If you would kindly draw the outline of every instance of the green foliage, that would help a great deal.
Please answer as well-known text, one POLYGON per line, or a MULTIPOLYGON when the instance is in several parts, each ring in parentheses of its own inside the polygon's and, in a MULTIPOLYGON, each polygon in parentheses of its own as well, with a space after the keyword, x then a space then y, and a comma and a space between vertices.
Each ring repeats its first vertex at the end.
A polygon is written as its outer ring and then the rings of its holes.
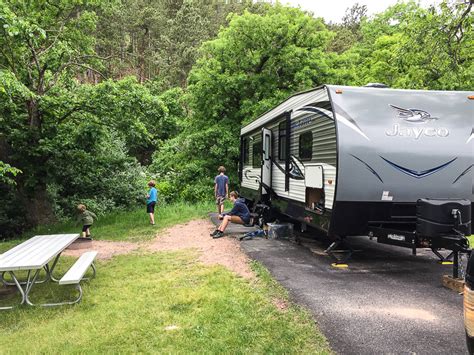
POLYGON ((367 6, 356 3, 351 7, 347 9, 341 24, 330 24, 328 27, 336 33, 330 44, 328 49, 337 53, 341 53, 349 49, 356 43, 362 39, 361 26, 362 22, 367 20, 367 6))
POLYGON ((228 121, 238 127, 241 122, 248 122, 257 115, 269 109, 277 102, 292 93, 325 82, 328 69, 326 61, 325 49, 331 36, 321 20, 314 18, 298 9, 279 6, 269 8, 263 15, 246 12, 241 16, 233 16, 228 27, 220 32, 217 39, 204 43, 201 49, 202 54, 189 78, 190 99, 197 121, 215 122, 228 121))
POLYGON ((124 73, 133 74, 142 82, 149 80, 159 80, 164 88, 171 88, 177 86, 185 87, 188 74, 198 57, 198 49, 202 42, 214 38, 221 27, 227 23, 226 18, 229 13, 241 13, 245 8, 257 12, 261 6, 248 0, 207 1, 187 0, 123 0, 116 6, 101 9, 98 25, 98 43, 97 50, 100 55, 109 59, 107 63, 107 73, 114 78, 121 78, 124 73))
POLYGON ((473 25, 474 17, 471 12, 472 4, 459 5, 443 2, 438 8, 432 7, 425 9, 412 2, 396 4, 374 18, 361 24, 362 38, 349 49, 340 55, 334 57, 332 69, 335 83, 350 85, 363 85, 369 82, 382 82, 392 87, 418 89, 467 90, 473 88, 474 68, 474 36, 473 25))
POLYGON ((221 30, 217 39, 204 43, 201 49, 201 55, 189 77, 188 95, 192 116, 178 137, 164 143, 154 156, 154 162, 150 168, 164 178, 168 176, 184 185, 180 196, 186 199, 203 198, 212 194, 213 178, 219 165, 227 166, 232 183, 237 183, 236 167, 239 153, 239 133, 241 124, 249 121, 292 93, 325 82, 328 70, 325 50, 331 35, 322 22, 299 10, 278 5, 270 8, 262 15, 246 11, 242 16, 231 16, 229 26, 221 30))
POLYGON ((15 182, 12 178, 12 176, 14 177, 15 176, 22 171, 18 169, 13 167, 12 166, 1 161, 0 162, 0 183, 9 184, 15 184, 15 182))
POLYGON ((141 200, 146 176, 156 177, 161 197, 166 201, 200 201, 212 198, 213 178, 219 165, 226 165, 232 189, 236 188, 240 128, 290 95, 324 83, 362 86, 368 82, 383 82, 393 87, 450 90, 471 90, 474 85, 474 50, 472 2, 462 4, 448 1, 425 9, 412 1, 399 3, 372 17, 367 17, 365 6, 356 4, 347 11, 342 23, 329 25, 298 9, 249 1, 206 2, 190 0, 132 0, 114 1, 83 0, 39 1, 0 1, 0 163, 0 192, 3 198, 0 207, 0 229, 3 235, 18 233, 41 222, 69 216, 76 202, 84 202, 98 212, 130 207, 141 200))

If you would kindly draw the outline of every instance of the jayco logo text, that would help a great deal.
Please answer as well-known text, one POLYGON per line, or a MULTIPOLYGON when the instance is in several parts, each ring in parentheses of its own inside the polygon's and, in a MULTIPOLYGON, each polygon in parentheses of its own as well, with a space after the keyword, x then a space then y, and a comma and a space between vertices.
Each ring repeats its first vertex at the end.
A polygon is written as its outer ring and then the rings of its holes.
POLYGON ((398 124, 394 124, 390 130, 386 130, 385 133, 388 136, 393 136, 410 137, 416 139, 416 140, 423 136, 428 137, 449 137, 449 129, 442 127, 438 128, 430 127, 402 127, 398 124))

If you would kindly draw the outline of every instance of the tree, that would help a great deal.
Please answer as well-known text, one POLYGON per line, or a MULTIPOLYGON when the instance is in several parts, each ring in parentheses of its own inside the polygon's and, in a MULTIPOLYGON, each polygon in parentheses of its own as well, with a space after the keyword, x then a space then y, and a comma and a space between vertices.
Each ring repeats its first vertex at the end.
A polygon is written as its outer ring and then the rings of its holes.
POLYGON ((10 162, 23 171, 18 188, 30 205, 32 222, 51 218, 51 210, 47 207, 46 188, 47 172, 45 168, 49 156, 41 147, 43 139, 50 126, 60 122, 62 118, 57 116, 49 107, 49 103, 54 100, 60 90, 74 85, 74 76, 85 69, 97 71, 91 67, 98 60, 94 53, 94 33, 96 17, 92 9, 97 5, 95 0, 64 0, 57 2, 32 1, 28 2, 12 0, 7 2, 0 1, 0 66, 10 86, 21 87, 23 93, 14 97, 9 107, 2 109, 5 115, 2 121, 1 134, 3 142, 9 149, 2 149, 2 153, 9 152, 7 157, 0 156, 3 161, 10 162))
POLYGON ((202 44, 200 57, 189 75, 188 98, 191 115, 181 135, 166 143, 157 151, 152 169, 156 169, 162 177, 171 174, 172 178, 191 185, 210 184, 209 176, 213 174, 218 165, 226 165, 231 173, 232 180, 236 181, 236 166, 239 148, 239 132, 242 123, 248 122, 294 92, 304 90, 323 83, 327 76, 328 69, 325 50, 331 35, 320 19, 316 19, 298 9, 279 6, 269 6, 263 14, 258 14, 247 11, 241 16, 232 16, 228 27, 221 30, 217 39, 202 44))
POLYGON ((150 80, 160 81, 164 89, 176 86, 185 87, 188 73, 198 57, 198 49, 202 42, 214 38, 221 26, 227 23, 227 14, 232 13, 241 13, 245 9, 251 9, 258 12, 260 5, 248 0, 215 1, 211 2, 192 0, 124 0, 117 6, 101 9, 99 14, 97 52, 103 56, 112 58, 107 64, 107 71, 112 78, 121 78, 128 75, 136 75, 141 83, 150 80))
POLYGON ((329 46, 329 50, 333 51, 337 53, 341 53, 348 49, 356 43, 361 40, 362 36, 360 29, 362 24, 367 18, 367 6, 356 3, 351 7, 346 9, 345 15, 343 16, 341 24, 330 24, 329 28, 335 32, 335 35, 329 46))
POLYGON ((473 88, 474 68, 474 51, 472 2, 463 4, 444 2, 438 7, 422 8, 414 2, 396 4, 369 21, 363 22, 361 26, 362 38, 349 49, 337 56, 333 56, 332 68, 333 72, 333 82, 348 85, 363 85, 369 82, 382 82, 393 87, 417 89, 466 90, 473 88))
POLYGON ((16 182, 10 177, 13 177, 22 172, 20 170, 15 168, 10 165, 0 161, 0 183, 7 184, 13 184, 16 182))

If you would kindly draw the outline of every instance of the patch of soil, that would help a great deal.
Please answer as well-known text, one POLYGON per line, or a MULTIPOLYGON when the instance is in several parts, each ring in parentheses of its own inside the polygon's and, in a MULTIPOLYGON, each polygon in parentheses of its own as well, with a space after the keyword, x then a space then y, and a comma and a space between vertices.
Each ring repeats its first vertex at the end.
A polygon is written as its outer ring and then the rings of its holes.
POLYGON ((195 220, 184 224, 176 225, 166 230, 149 244, 148 249, 154 251, 166 251, 186 249, 192 248, 201 251, 200 261, 205 264, 212 265, 218 264, 226 267, 241 276, 247 278, 254 278, 255 276, 250 268, 248 257, 243 253, 237 240, 230 237, 226 237, 214 239, 208 235, 215 227, 209 220, 195 220))
POLYGON ((276 298, 277 299, 273 299, 272 302, 278 310, 282 311, 286 311, 287 310, 289 306, 287 302, 285 300, 276 298))
POLYGON ((75 257, 78 257, 83 254, 85 250, 94 250, 98 251, 97 258, 100 259, 110 259, 115 255, 126 254, 131 252, 139 248, 142 245, 137 243, 124 242, 104 241, 99 241, 94 240, 90 241, 76 241, 63 252, 63 255, 75 257))
POLYGON ((215 226, 209 220, 196 220, 183 224, 177 225, 160 232, 155 239, 146 244, 126 242, 102 241, 98 240, 86 241, 77 241, 64 251, 62 255, 77 257, 83 254, 85 250, 98 250, 97 259, 110 259, 115 255, 126 254, 143 247, 151 251, 172 251, 186 249, 196 249, 200 251, 200 261, 208 265, 222 265, 243 277, 248 278, 255 278, 254 272, 250 269, 248 257, 244 254, 240 248, 239 242, 234 238, 228 236, 218 239, 214 239, 209 236, 210 231, 214 230, 215 226))
POLYGON ((0 298, 3 298, 10 295, 14 294, 18 292, 18 290, 16 286, 9 286, 4 285, 0 286, 0 298))

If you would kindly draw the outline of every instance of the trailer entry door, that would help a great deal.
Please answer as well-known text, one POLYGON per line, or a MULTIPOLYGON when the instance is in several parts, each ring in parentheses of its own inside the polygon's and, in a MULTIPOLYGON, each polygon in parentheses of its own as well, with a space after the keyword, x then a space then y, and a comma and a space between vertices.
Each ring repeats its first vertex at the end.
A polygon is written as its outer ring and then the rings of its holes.
POLYGON ((261 192, 262 195, 266 195, 270 193, 269 189, 271 188, 272 158, 272 150, 271 152, 272 144, 272 131, 263 127, 262 132, 262 162, 261 179, 262 183, 261 192))

